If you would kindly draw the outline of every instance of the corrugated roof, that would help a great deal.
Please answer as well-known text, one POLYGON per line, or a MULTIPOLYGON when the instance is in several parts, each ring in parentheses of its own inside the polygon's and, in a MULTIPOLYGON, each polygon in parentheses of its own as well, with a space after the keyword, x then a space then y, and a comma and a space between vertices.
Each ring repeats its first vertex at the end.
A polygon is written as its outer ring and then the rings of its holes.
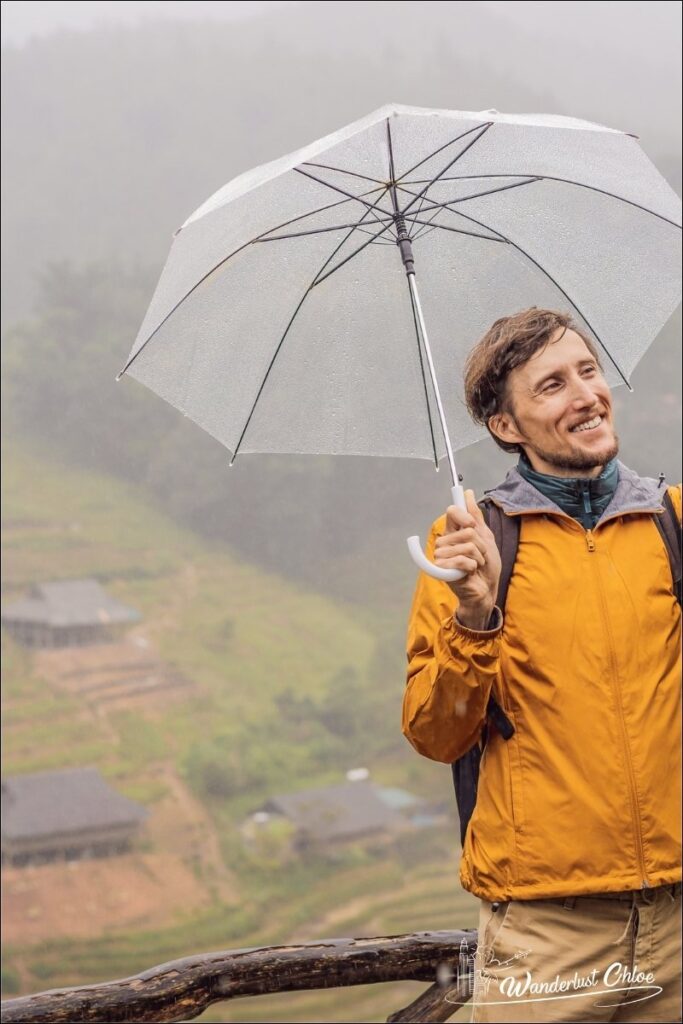
POLYGON ((138 612, 109 596, 97 580, 91 579, 75 579, 41 583, 33 587, 28 597, 6 605, 3 610, 2 620, 9 622, 34 622, 56 627, 108 624, 137 621, 140 617, 138 612))
POLYGON ((96 768, 88 767, 5 777, 2 784, 1 830, 3 839, 23 839, 82 831, 88 829, 117 825, 136 824, 146 818, 148 813, 145 808, 117 792, 109 785, 96 768))
POLYGON ((284 814, 300 829, 319 839, 325 840, 346 838, 354 835, 383 830, 402 823, 402 817, 379 798, 372 783, 365 781, 356 781, 333 786, 274 796, 258 809, 284 814))

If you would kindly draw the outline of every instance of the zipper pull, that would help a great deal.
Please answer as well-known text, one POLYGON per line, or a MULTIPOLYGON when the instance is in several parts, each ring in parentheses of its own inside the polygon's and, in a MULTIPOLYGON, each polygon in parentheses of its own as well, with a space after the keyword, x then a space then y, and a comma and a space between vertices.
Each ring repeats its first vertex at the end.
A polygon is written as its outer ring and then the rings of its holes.
POLYGON ((586 540, 589 552, 594 552, 596 548, 593 536, 592 530, 588 529, 586 532, 586 540))
POLYGON ((590 490, 590 483, 585 482, 580 485, 581 496, 583 500, 584 510, 588 516, 592 513, 590 490))

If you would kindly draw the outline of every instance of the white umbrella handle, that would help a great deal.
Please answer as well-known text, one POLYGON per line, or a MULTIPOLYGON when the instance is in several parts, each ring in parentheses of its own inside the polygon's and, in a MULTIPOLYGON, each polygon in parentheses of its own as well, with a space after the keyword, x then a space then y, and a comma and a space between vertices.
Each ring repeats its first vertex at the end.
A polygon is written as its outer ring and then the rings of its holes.
MULTIPOLYGON (((416 564, 422 571, 435 578, 448 582, 458 581, 466 576, 467 572, 462 570, 441 568, 429 561, 423 552, 419 537, 415 535, 408 538, 407 542, 410 554, 416 564)), ((459 485, 454 485, 451 489, 452 503, 463 510, 467 509, 463 488, 459 485)))

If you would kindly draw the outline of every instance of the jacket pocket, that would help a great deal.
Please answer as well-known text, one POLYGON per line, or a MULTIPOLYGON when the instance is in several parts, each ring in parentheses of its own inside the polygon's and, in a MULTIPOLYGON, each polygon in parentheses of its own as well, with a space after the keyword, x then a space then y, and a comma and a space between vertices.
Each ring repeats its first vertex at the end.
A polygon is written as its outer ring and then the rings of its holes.
POLYGON ((495 913, 492 908, 493 904, 486 901, 482 901, 482 920, 479 934, 478 945, 482 946, 484 950, 492 948, 498 934, 504 923, 510 908, 512 902, 498 903, 497 905, 498 909, 495 913))
POLYGON ((511 902, 499 903, 497 911, 493 912, 493 904, 482 899, 475 964, 474 997, 476 1003, 480 995, 476 990, 478 984, 483 983, 488 988, 488 982, 484 979, 496 979, 496 968, 500 963, 500 943, 504 940, 503 931, 512 906, 511 902))
POLYGON ((510 789, 509 793, 512 819, 518 855, 520 838, 524 831, 526 821, 521 757, 520 752, 519 725, 517 717, 511 712, 506 709, 505 713, 513 726, 515 731, 511 738, 503 743, 507 754, 510 789))

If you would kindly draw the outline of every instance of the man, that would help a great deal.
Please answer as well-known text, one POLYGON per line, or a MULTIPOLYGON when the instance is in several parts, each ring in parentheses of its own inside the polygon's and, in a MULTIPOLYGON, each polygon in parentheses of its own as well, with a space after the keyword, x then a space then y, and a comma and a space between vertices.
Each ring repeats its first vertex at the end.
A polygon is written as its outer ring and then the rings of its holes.
MULTIPOLYGON (((651 515, 662 514, 665 484, 639 476, 619 461, 611 396, 596 349, 567 315, 533 308, 497 321, 471 353, 464 387, 470 412, 506 451, 519 453, 519 463, 489 496, 508 515, 521 516, 519 547, 503 613, 495 604, 501 567, 496 541, 470 491, 467 512, 453 506, 433 526, 426 552, 439 566, 464 570, 468 575, 451 585, 420 574, 408 628, 408 681, 403 704, 403 732, 419 754, 451 764, 481 740, 489 697, 493 695, 516 730, 508 741, 489 723, 480 772, 476 804, 465 838, 460 870, 461 885, 481 899, 473 1021, 680 1021, 681 869, 680 865, 681 617, 667 552, 651 515)), ((681 520, 681 487, 667 488, 681 520)))

